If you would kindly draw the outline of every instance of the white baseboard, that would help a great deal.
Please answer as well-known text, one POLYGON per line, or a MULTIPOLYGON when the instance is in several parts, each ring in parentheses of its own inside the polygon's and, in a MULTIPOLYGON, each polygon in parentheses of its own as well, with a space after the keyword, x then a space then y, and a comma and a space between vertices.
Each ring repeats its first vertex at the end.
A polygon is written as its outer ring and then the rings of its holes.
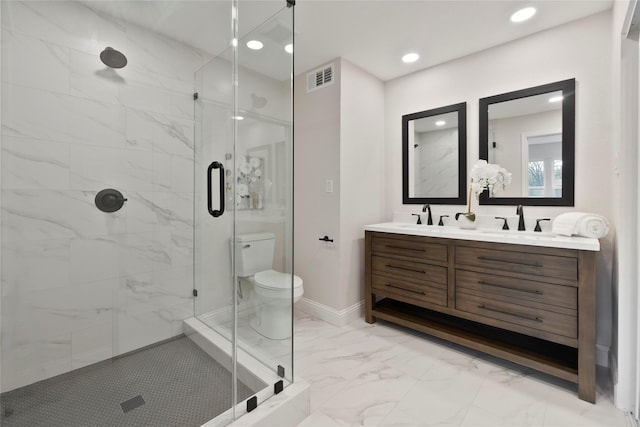
POLYGON ((316 317, 333 325, 339 327, 344 326, 355 320, 364 316, 364 301, 361 301, 353 305, 342 310, 337 310, 333 308, 304 297, 296 303, 296 308, 306 313, 316 317))
POLYGON ((630 411, 626 401, 624 401, 620 395, 621 391, 618 381, 618 376, 617 357, 613 350, 609 350, 609 371, 610 379, 613 389, 613 402, 615 407, 623 411, 625 415, 625 426, 630 427, 640 427, 640 422, 637 416, 630 411))
POLYGON ((610 350, 609 346, 607 346, 596 344, 596 364, 603 367, 610 368, 610 350))

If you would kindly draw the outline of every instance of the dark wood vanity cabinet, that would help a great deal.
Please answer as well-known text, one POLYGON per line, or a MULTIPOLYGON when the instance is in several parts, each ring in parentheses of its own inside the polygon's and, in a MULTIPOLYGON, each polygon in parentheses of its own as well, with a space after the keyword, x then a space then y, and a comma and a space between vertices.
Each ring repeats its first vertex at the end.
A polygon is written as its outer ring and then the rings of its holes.
POLYGON ((366 322, 373 323, 378 318, 408 327, 577 383, 579 398, 595 403, 595 252, 590 251, 474 241, 366 231, 365 288, 366 322))

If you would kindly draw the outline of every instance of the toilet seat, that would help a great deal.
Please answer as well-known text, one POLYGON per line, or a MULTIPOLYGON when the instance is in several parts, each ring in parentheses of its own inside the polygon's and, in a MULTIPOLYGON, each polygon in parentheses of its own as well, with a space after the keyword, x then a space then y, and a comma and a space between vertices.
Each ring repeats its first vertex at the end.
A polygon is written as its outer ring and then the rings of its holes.
MULTIPOLYGON (((264 288, 275 290, 284 290, 291 289, 291 274, 280 272, 273 270, 265 270, 255 274, 254 279, 257 285, 264 288)), ((302 279, 297 276, 293 276, 293 287, 298 288, 302 286, 302 279)))
MULTIPOLYGON (((272 270, 265 270, 255 274, 253 282, 257 293, 268 298, 285 299, 291 297, 291 290, 292 276, 293 275, 272 270)), ((295 302, 302 296, 304 292, 302 284, 302 279, 297 276, 293 276, 293 282, 294 286, 293 291, 293 296, 295 302)))

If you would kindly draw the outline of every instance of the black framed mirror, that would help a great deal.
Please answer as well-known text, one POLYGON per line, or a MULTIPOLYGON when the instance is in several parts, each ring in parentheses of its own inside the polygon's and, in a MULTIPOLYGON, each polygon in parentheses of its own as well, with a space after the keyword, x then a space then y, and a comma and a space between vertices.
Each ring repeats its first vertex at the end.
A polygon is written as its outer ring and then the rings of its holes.
POLYGON ((480 204, 491 205, 570 206, 574 206, 575 146, 575 79, 570 79, 480 99, 479 104, 479 158, 506 168, 512 175, 512 183, 498 196, 490 196, 486 191, 480 195, 480 204))
POLYGON ((466 204, 466 102, 409 114, 402 116, 402 140, 403 204, 466 204))

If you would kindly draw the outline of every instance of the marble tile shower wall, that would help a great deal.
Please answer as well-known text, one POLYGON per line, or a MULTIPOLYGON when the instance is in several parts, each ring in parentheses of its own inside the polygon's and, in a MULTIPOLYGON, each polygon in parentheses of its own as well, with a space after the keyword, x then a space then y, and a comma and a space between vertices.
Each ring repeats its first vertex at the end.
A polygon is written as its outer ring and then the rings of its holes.
POLYGON ((419 141, 420 145, 417 155, 418 166, 416 168, 418 172, 419 182, 419 194, 427 194, 431 197, 450 197, 458 192, 458 175, 457 177, 458 163, 457 148, 458 134, 457 129, 445 129, 447 130, 435 131, 423 133, 419 141))
POLYGON ((13 2, 2 2, 2 237, 2 390, 5 391, 127 352, 183 332, 181 320, 192 315, 193 139, 193 73, 209 59, 206 54, 142 28, 98 12, 76 2, 13 2), (118 188, 128 199, 123 209, 115 213, 103 213, 94 206, 95 193, 104 188, 118 188), (108 68, 100 62, 99 53, 106 45, 122 51, 130 63, 120 71, 108 68))

